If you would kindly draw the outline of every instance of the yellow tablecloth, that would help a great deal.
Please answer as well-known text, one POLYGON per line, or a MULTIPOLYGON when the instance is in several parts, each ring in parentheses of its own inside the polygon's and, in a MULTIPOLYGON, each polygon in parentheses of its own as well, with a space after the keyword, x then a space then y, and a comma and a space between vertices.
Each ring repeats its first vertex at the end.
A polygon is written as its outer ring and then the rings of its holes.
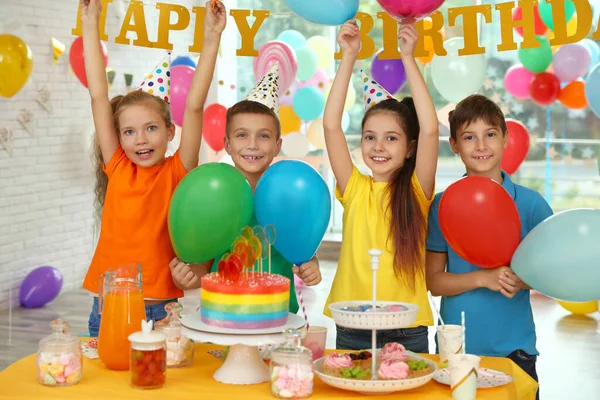
MULTIPOLYGON (((220 346, 196 344, 194 362, 192 366, 180 369, 168 369, 167 373, 166 384, 162 389, 147 391, 133 389, 129 387, 130 371, 119 372, 107 370, 99 359, 91 360, 84 356, 83 377, 79 384, 70 387, 50 388, 38 384, 36 377, 36 358, 35 354, 17 361, 0 373, 0 399, 75 399, 79 400, 100 399, 112 400, 123 399, 161 398, 179 400, 188 399, 192 400, 205 399, 209 396, 213 399, 271 399, 268 383, 253 385, 227 385, 215 381, 212 376, 222 362, 207 351, 224 348, 220 346)), ((533 400, 538 384, 510 360, 505 358, 482 357, 481 367, 504 371, 514 378, 513 382, 502 387, 477 391, 477 399, 491 399, 510 400, 514 399, 533 400)), ((451 399, 450 387, 433 381, 424 386, 410 391, 391 394, 383 397, 392 398, 401 394, 403 399, 438 400, 451 399)), ((324 384, 315 375, 315 381, 312 399, 343 399, 365 397, 358 393, 333 388, 324 384)), ((423 355, 437 362, 438 355, 423 355)))

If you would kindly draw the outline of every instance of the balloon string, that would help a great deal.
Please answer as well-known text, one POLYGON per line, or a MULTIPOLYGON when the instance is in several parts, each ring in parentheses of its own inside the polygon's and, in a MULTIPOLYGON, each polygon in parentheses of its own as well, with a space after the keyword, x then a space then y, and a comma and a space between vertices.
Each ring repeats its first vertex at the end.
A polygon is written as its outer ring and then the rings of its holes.
POLYGON ((545 137, 546 141, 545 145, 546 155, 545 175, 544 196, 548 204, 552 207, 552 188, 551 184, 552 180, 552 170, 551 159, 549 149, 550 151, 551 128, 552 120, 552 112, 550 107, 546 107, 546 126, 545 137))
MULTIPOLYGON (((12 346, 12 282, 15 281, 11 279, 9 286, 9 327, 8 344, 12 346)), ((14 270, 12 274, 14 277, 14 270)))
POLYGON ((310 328, 310 327, 308 319, 307 314, 304 303, 302 294, 300 288, 297 288, 296 290, 298 297, 299 303, 301 307, 306 324, 306 326, 307 332, 310 328))

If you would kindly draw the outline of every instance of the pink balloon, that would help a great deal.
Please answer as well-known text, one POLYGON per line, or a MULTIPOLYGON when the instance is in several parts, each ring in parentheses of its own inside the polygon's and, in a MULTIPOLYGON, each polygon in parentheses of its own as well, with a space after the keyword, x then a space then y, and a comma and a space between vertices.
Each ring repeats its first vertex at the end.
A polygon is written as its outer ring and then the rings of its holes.
POLYGON ((191 85, 195 69, 186 65, 178 65, 171 68, 171 111, 173 120, 175 124, 181 127, 182 126, 187 96, 191 85))
POLYGON ((326 71, 323 69, 318 69, 312 77, 306 81, 302 82, 298 82, 298 89, 308 86, 314 87, 318 89, 324 93, 329 84, 329 78, 326 71))
POLYGON ((413 21, 421 19, 432 13, 440 7, 444 2, 444 0, 376 0, 386 12, 398 20, 413 21))
POLYGON ((591 55, 584 45, 577 43, 561 46, 554 56, 552 64, 555 75, 563 82, 569 82, 574 81, 583 76, 589 69, 591 62, 591 55))
POLYGON ((299 82, 295 80, 289 88, 284 91, 280 91, 281 95, 280 93, 279 104, 282 105, 287 105, 292 106, 293 104, 293 99, 298 89, 299 82))
POLYGON ((253 62, 253 69, 254 77, 257 82, 266 74, 275 63, 279 62, 279 92, 282 93, 290 87, 296 78, 297 66, 296 56, 294 50, 287 44, 281 41, 274 41, 266 42, 259 50, 259 54, 255 58, 253 62))
POLYGON ((527 99, 530 97, 529 88, 530 83, 535 78, 535 74, 525 68, 520 63, 509 68, 506 73, 504 79, 505 88, 513 97, 521 99, 527 99))

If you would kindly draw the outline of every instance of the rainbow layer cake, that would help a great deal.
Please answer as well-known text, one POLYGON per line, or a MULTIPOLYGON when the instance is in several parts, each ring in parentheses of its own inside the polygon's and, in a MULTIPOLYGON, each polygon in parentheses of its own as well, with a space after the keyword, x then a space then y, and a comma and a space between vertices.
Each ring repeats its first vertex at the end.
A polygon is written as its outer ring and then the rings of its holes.
POLYGON ((290 280, 284 276, 260 272, 245 271, 240 274, 238 279, 227 279, 226 275, 218 272, 207 274, 202 278, 201 303, 200 313, 202 321, 208 325, 225 328, 240 329, 262 329, 286 325, 289 312, 290 280))

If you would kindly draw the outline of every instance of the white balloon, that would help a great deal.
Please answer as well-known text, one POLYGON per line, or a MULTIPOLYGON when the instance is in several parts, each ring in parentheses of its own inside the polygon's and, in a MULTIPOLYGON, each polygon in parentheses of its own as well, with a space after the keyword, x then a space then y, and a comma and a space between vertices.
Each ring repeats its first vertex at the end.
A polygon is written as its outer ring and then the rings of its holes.
POLYGON ((287 157, 292 158, 301 158, 305 156, 309 151, 309 143, 306 136, 300 132, 295 132, 284 136, 282 139, 282 150, 287 157))

